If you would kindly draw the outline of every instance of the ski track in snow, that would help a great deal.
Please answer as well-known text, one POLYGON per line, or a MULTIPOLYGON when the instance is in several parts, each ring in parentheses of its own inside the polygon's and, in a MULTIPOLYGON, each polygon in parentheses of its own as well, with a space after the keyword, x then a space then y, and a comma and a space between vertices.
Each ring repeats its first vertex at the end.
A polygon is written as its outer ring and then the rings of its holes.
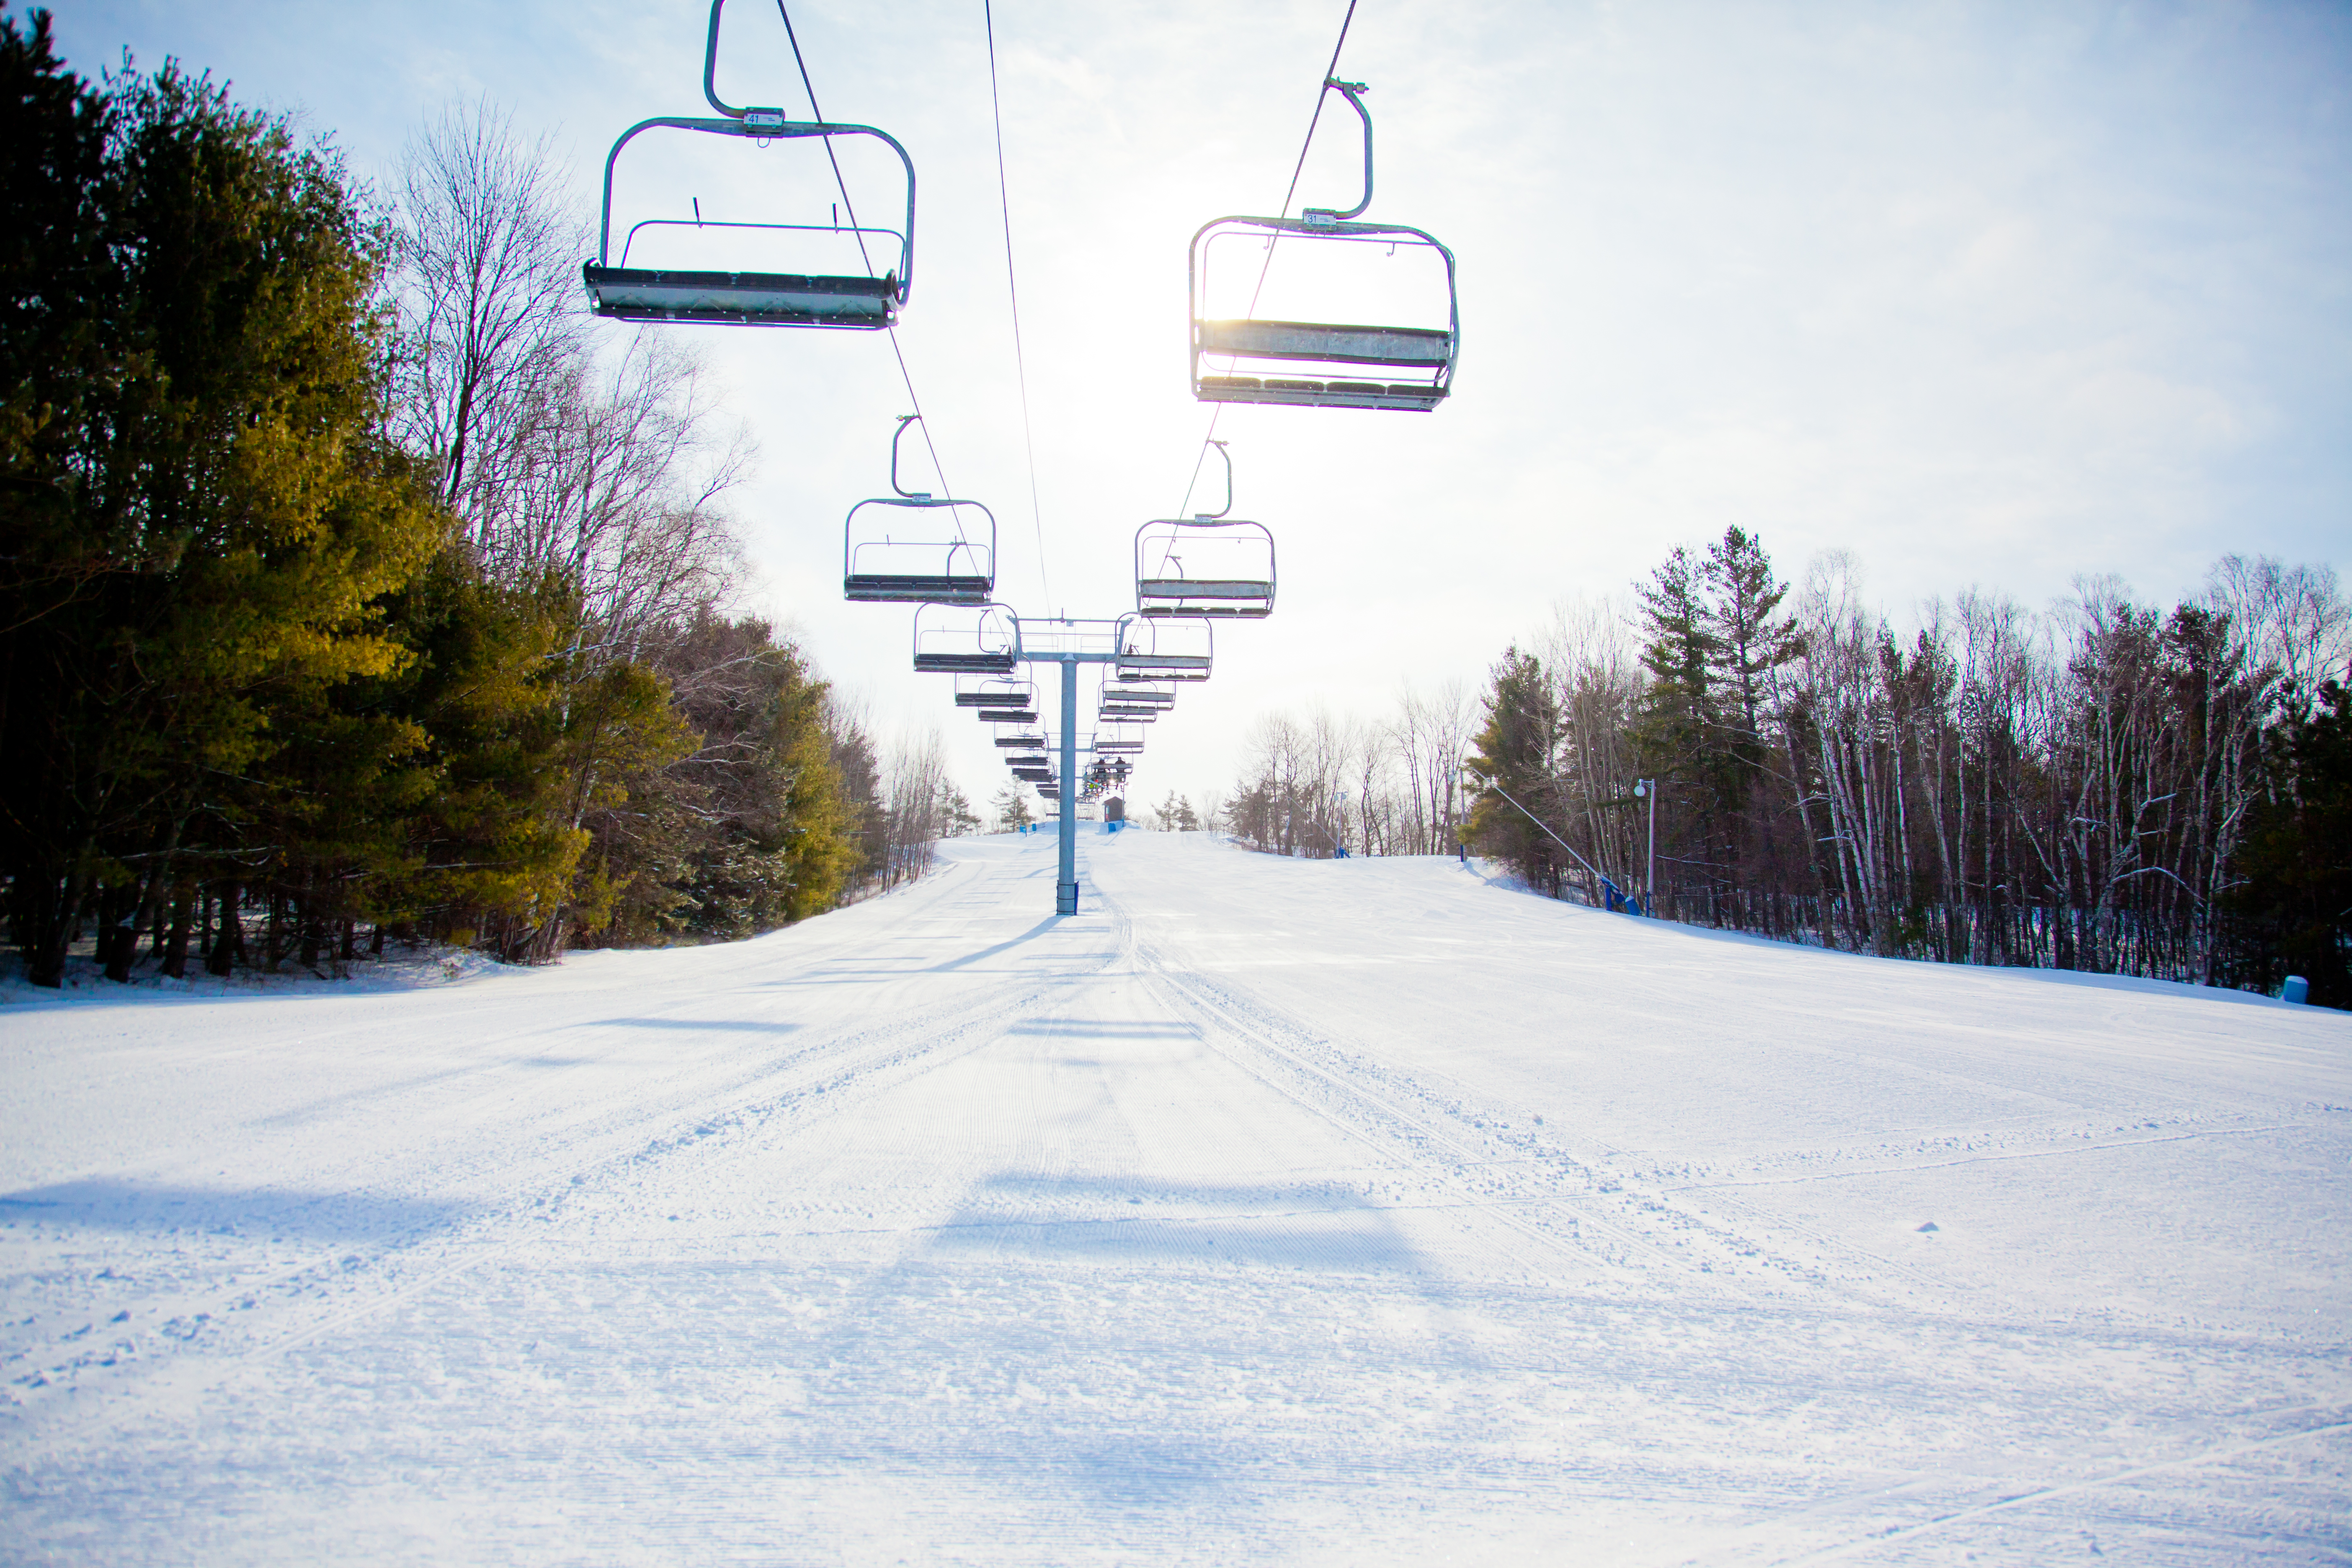
POLYGON ((1053 921, 1050 837, 957 841, 921 884, 751 943, 607 954, 407 992, 70 999, 0 1008, 0 1558, 11 1562, 1517 1563, 2340 1563, 2352 1556, 2352 1018, 2170 988, 1878 962, 1604 916, 1496 889, 1447 860, 1283 862, 1187 835, 1083 838, 1086 912, 1053 921))

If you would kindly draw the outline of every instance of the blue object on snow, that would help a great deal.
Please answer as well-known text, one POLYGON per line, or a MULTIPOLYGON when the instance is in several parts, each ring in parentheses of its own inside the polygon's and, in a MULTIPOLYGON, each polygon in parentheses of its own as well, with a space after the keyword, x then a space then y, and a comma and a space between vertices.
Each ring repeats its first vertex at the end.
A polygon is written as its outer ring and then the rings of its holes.
POLYGON ((2309 984, 2306 978, 2299 975, 2289 975, 2284 980, 2279 999, 2291 1004, 2305 1005, 2308 1004, 2309 984))

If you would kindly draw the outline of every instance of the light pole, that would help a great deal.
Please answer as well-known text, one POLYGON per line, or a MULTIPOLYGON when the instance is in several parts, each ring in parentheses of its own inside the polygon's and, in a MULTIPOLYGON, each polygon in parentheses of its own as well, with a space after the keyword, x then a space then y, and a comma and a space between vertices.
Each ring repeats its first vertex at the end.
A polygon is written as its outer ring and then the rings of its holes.
POLYGON ((1647 854, 1644 886, 1643 913, 1654 918, 1655 809, 1657 787, 1655 779, 1640 779, 1635 781, 1632 791, 1635 797, 1645 800, 1647 810, 1647 854))

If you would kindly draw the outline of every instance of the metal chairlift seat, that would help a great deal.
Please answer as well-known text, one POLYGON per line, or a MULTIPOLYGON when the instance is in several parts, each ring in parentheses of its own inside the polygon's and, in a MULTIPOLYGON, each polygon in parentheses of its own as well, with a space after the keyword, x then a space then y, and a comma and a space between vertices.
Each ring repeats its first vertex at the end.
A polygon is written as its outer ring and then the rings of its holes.
POLYGON ((1198 617, 1164 616, 1147 617, 1133 613, 1121 619, 1114 671, 1118 679, 1135 678, 1180 681, 1205 681, 1210 676, 1213 662, 1213 640, 1211 621, 1198 617))
POLYGON ((1107 702, 1098 707, 1098 720, 1107 722, 1133 722, 1147 723, 1155 722, 1163 710, 1143 705, 1117 704, 1107 702))
MULTIPOLYGON (((1458 329, 1401 328, 1260 320, 1195 321, 1193 352, 1195 396, 1200 401, 1416 411, 1433 411, 1450 395, 1453 369, 1458 352, 1458 329), (1204 374, 1200 363, 1205 356, 1360 365, 1393 370, 1425 369, 1433 374, 1427 382, 1369 381, 1327 375, 1320 378, 1204 374)), ((1396 226, 1351 224, 1312 228, 1294 221, 1226 218, 1218 223, 1327 235, 1408 234, 1433 247, 1437 242, 1419 230, 1396 226)))
POLYGON ((845 599, 855 602, 985 604, 992 592, 997 526, 991 510, 980 503, 907 490, 898 480, 899 445, 910 424, 919 422, 919 416, 901 416, 891 444, 890 478, 894 495, 864 500, 852 508, 845 522, 845 599))
MULTIPOLYGON (((904 295, 896 278, 871 279, 783 274, 680 270, 606 266, 600 261, 584 263, 582 274, 596 316, 630 321, 878 329, 895 325, 895 305, 904 295)), ((645 123, 708 127, 710 122, 660 119, 645 123)), ((813 226, 726 225, 730 227, 804 227, 813 226)), ((826 125, 818 129, 832 132, 850 128, 826 125)))
POLYGON ((1021 661, 1018 617, 1002 605, 961 605, 928 602, 919 605, 915 616, 913 666, 918 673, 1010 674, 1021 661))
POLYGON ((1003 710, 981 710, 978 716, 983 723, 1015 723, 1033 724, 1039 721, 1039 714, 1033 709, 1006 709, 1003 710))
POLYGON ((1373 130, 1358 85, 1327 79, 1325 89, 1340 90, 1363 121, 1365 188, 1360 203, 1347 210, 1307 208, 1298 219, 1236 216, 1218 218, 1195 232, 1188 258, 1192 374, 1195 396, 1201 401, 1432 411, 1448 396, 1460 344, 1455 263, 1453 253, 1429 233, 1408 226, 1354 221, 1369 206, 1373 188, 1373 130), (1379 325, 1255 318, 1209 318, 1203 314, 1212 246, 1225 237, 1255 237, 1261 248, 1304 242, 1328 250, 1334 245, 1423 246, 1443 258, 1447 293, 1445 327, 1379 325), (1313 374, 1236 374, 1243 362, 1300 367, 1313 374), (1210 374, 1202 362, 1214 357, 1229 361, 1226 374, 1210 374))
POLYGON ((1098 741, 1094 748, 1097 755, 1139 754, 1144 750, 1144 742, 1139 740, 1098 741))
POLYGON ((867 125, 825 122, 791 122, 780 108, 729 106, 715 92, 715 59, 723 0, 711 0, 703 84, 706 99, 722 118, 665 116, 642 121, 623 133, 607 153, 597 258, 583 265, 583 278, 597 316, 642 322, 686 321, 740 325, 876 330, 891 327, 911 291, 916 185, 914 166, 904 147, 886 132, 867 125), (760 145, 824 139, 852 135, 877 139, 898 154, 906 174, 904 229, 859 226, 852 207, 851 224, 721 223, 695 218, 646 218, 629 228, 616 263, 611 247, 614 169, 622 152, 638 134, 658 128, 753 140, 760 145), (863 245, 866 236, 887 237, 898 242, 896 263, 882 277, 629 267, 629 244, 645 227, 847 234, 863 245))

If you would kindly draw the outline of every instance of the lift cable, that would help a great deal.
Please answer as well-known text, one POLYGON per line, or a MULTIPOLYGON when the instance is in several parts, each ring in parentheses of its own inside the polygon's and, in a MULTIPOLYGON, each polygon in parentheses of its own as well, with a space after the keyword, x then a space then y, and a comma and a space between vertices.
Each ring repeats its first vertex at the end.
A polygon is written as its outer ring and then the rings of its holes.
MULTIPOLYGON (((1329 64, 1318 81, 1315 108, 1278 216, 1286 218, 1299 182, 1330 82, 1335 77, 1358 1, 1349 0, 1329 64)), ((1214 406, 1177 516, 1188 516, 1190 504, 1211 446, 1214 443, 1216 427, 1224 405, 1221 403, 1214 406)), ((1253 316, 1273 258, 1273 242, 1269 242, 1265 258, 1252 295, 1250 312, 1253 316)))
MULTIPOLYGON (((894 323, 887 330, 909 401, 919 419, 925 444, 939 477, 942 497, 951 497, 955 493, 946 476, 918 395, 894 323)), ((831 136, 823 138, 844 208, 849 216, 852 231, 869 277, 873 275, 871 258, 832 144, 831 136)), ((824 119, 784 0, 776 0, 811 109, 813 120, 823 124, 824 119)), ((960 539, 964 528, 960 511, 950 509, 960 539)))
POLYGON ((1042 516, 1018 304, 1018 295, 1009 205, 1009 186, 1006 174, 997 64, 993 37, 992 0, 983 0, 983 15, 986 35, 999 183, 1013 334, 1033 510, 1033 522, 1038 552, 1038 568, 1047 604, 1053 601, 1042 533, 1042 516))

